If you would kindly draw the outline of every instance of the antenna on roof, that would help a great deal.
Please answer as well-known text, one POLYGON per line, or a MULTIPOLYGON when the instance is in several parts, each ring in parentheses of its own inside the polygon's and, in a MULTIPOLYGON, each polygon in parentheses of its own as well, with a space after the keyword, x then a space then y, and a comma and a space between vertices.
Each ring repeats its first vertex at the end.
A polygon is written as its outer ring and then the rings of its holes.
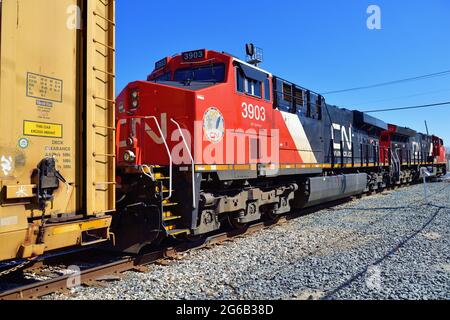
POLYGON ((428 137, 429 135, 429 131, 427 122, 425 119, 425 125, 427 133, 428 137))
POLYGON ((246 58, 248 63, 258 67, 261 62, 262 64, 263 60, 263 49, 256 47, 253 43, 249 43, 247 44, 246 45, 246 53, 247 57, 246 58))

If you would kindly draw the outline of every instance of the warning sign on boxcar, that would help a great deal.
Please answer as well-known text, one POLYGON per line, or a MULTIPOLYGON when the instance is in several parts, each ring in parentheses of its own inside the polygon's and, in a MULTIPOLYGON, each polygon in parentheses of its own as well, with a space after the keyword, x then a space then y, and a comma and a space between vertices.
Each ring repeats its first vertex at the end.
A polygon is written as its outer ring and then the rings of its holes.
POLYGON ((27 73, 27 96, 38 99, 56 102, 62 102, 63 98, 63 81, 58 79, 48 77, 32 73, 27 73))
POLYGON ((54 138, 63 138, 63 126, 60 124, 43 123, 39 122, 28 121, 24 121, 24 135, 29 136, 43 137, 54 138))

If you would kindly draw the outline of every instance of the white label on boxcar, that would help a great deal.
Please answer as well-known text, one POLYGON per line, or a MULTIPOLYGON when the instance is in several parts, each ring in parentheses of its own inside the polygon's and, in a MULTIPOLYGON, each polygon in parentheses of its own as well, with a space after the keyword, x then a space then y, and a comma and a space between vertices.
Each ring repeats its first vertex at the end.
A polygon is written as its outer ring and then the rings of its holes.
POLYGON ((18 223, 18 216, 12 216, 8 217, 0 218, 0 227, 3 227, 17 225, 18 223))

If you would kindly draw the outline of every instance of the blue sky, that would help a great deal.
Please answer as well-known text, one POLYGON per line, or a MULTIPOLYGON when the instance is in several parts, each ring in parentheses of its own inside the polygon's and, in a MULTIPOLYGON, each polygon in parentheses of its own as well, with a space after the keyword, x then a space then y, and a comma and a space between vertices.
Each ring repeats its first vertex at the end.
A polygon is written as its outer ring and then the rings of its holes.
MULTIPOLYGON (((153 69, 155 61, 175 53, 202 48, 225 51, 244 58, 244 43, 251 42, 264 49, 264 62, 261 67, 279 76, 315 91, 324 92, 390 81, 450 70, 450 0, 396 0, 352 0, 340 1, 328 0, 306 1, 293 0, 223 1, 203 1, 117 0, 117 94, 123 89, 128 82, 144 79, 153 69), (381 9, 382 30, 369 30, 366 25, 368 5, 378 5, 381 9)), ((369 110, 450 101, 450 75, 367 90, 325 96, 328 103, 352 109, 369 110)), ((450 147, 450 105, 435 108, 372 114, 388 122, 410 127, 420 131, 425 131, 424 119, 428 121, 430 131, 444 138, 450 147)))

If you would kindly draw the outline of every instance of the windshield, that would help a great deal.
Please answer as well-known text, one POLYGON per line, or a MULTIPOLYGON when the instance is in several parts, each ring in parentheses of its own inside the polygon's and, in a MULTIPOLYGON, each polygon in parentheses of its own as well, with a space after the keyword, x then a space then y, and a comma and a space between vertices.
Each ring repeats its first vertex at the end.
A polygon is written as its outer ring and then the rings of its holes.
POLYGON ((174 77, 174 81, 178 81, 182 82, 187 81, 212 82, 223 82, 225 78, 225 64, 214 64, 212 65, 204 66, 188 68, 179 69, 175 72, 174 77))
POLYGON ((171 76, 171 72, 166 72, 168 73, 165 73, 151 80, 154 81, 170 81, 171 76))

